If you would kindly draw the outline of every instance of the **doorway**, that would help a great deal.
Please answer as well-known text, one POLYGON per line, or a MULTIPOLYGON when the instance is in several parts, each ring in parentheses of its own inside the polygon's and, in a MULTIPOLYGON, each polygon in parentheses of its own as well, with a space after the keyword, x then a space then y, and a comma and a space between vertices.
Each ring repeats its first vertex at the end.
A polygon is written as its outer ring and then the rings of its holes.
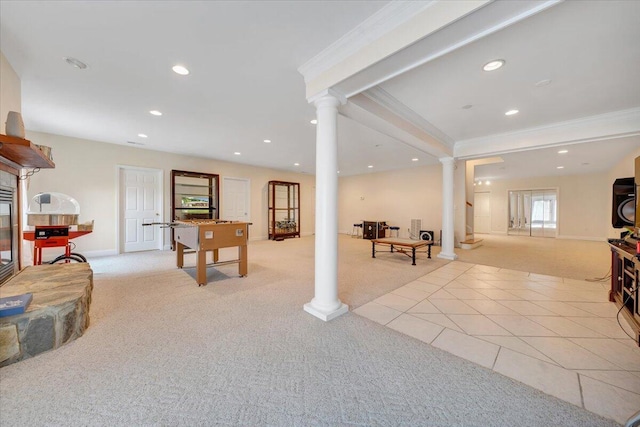
POLYGON ((491 232, 491 192, 476 192, 474 195, 474 230, 473 228, 474 233, 487 234, 491 232))
POLYGON ((557 235, 557 206, 558 202, 557 197, 557 190, 553 189, 544 189, 542 190, 527 190, 509 191, 509 215, 508 234, 512 235, 555 238, 557 235))
POLYGON ((222 206, 223 206, 222 219, 227 220, 249 222, 250 214, 250 180, 243 178, 223 177, 222 206))
POLYGON ((118 166, 119 192, 119 252, 131 252, 162 249, 162 239, 159 226, 143 225, 162 221, 162 170, 118 166))

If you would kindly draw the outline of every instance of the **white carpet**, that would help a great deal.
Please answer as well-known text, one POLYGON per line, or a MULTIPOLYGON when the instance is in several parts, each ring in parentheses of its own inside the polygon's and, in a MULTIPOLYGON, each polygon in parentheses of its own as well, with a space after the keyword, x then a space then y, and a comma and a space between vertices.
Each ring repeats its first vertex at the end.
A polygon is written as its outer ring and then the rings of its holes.
MULTIPOLYGON (((244 425, 255 426, 324 425, 499 426, 611 426, 617 424, 351 313, 326 324, 303 311, 301 306, 313 297, 313 237, 276 242, 252 242, 249 247, 249 277, 238 278, 235 264, 209 271, 213 282, 198 288, 189 272, 175 268, 174 252, 139 253, 90 260, 95 276, 90 328, 82 338, 62 348, 0 369, 0 426, 81 425, 244 425)), ((340 237, 340 296, 352 308, 390 291, 444 264, 443 260, 419 258, 415 267, 401 255, 370 259, 370 242, 340 237)))

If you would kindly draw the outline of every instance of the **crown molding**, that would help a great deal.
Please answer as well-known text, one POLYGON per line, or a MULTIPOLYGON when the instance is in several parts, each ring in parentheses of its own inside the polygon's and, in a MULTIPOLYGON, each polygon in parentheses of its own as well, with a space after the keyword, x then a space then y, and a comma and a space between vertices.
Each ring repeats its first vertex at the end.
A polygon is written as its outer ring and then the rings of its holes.
POLYGON ((375 100, 361 93, 349 99, 348 103, 340 108, 340 113, 346 117, 403 143, 413 147, 436 158, 453 156, 453 148, 435 137, 428 132, 389 109, 375 100))
POLYGON ((492 0, 492 3, 478 9, 465 18, 464 22, 458 21, 416 42, 390 57, 383 60, 341 82, 334 86, 342 91, 348 97, 364 91, 388 81, 425 64, 436 60, 448 54, 515 24, 557 5, 565 0, 526 1, 522 0, 517 2, 496 2, 492 0))
POLYGON ((333 97, 337 99, 340 105, 346 104, 347 98, 341 93, 334 89, 330 88, 324 90, 309 98, 308 101, 310 104, 314 104, 318 100, 324 97, 328 96, 333 97))
POLYGON ((537 127, 511 132, 458 141, 454 144, 454 154, 456 158, 472 158, 553 146, 562 144, 590 142, 594 141, 640 135, 640 108, 632 108, 573 120, 565 121, 537 127))
POLYGON ((379 87, 373 87, 362 94, 382 106, 394 114, 402 118, 422 130, 449 147, 453 148, 455 140, 443 132, 423 117, 387 92, 379 87))
POLYGON ((454 1, 445 0, 413 1, 393 1, 358 27, 299 69, 304 76, 307 99, 328 87, 338 88, 343 94, 355 94, 337 86, 365 72, 377 64, 384 63, 388 66, 387 61, 416 43, 428 38, 461 19, 490 4, 492 0, 476 0, 454 1))
POLYGON ((298 70, 304 77, 305 83, 320 75, 320 74, 343 61, 367 45, 401 25, 414 16, 431 6, 439 0, 418 1, 406 0, 401 0, 390 2, 349 32, 298 68, 298 70))

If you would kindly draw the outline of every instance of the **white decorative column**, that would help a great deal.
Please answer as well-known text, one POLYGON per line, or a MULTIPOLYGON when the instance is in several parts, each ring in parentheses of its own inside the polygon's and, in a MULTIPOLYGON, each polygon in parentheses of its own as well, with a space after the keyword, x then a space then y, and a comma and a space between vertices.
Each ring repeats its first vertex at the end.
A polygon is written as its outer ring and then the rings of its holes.
POLYGON ((442 199, 443 206, 442 217, 442 246, 438 257, 443 259, 454 260, 458 258, 454 251, 454 172, 455 160, 451 157, 439 158, 442 165, 443 180, 442 199))
POLYGON ((328 91, 314 101, 317 111, 316 148, 316 202, 315 247, 315 296, 311 301, 303 306, 305 311, 323 320, 328 321, 349 311, 347 306, 338 299, 338 231, 337 196, 338 192, 337 133, 337 126, 338 106, 345 100, 328 91))

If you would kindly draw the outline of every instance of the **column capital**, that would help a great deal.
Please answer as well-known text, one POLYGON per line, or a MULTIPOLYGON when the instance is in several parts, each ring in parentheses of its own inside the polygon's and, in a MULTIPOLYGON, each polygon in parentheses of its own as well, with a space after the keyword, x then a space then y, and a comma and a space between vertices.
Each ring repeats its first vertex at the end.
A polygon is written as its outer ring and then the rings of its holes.
POLYGON ((335 102, 335 107, 346 104, 347 100, 344 95, 332 89, 326 89, 324 90, 309 98, 308 97, 308 102, 313 104, 317 107, 326 103, 331 102, 335 102))
POLYGON ((455 158, 453 157, 442 157, 438 159, 443 165, 448 164, 454 164, 455 162, 455 158))

